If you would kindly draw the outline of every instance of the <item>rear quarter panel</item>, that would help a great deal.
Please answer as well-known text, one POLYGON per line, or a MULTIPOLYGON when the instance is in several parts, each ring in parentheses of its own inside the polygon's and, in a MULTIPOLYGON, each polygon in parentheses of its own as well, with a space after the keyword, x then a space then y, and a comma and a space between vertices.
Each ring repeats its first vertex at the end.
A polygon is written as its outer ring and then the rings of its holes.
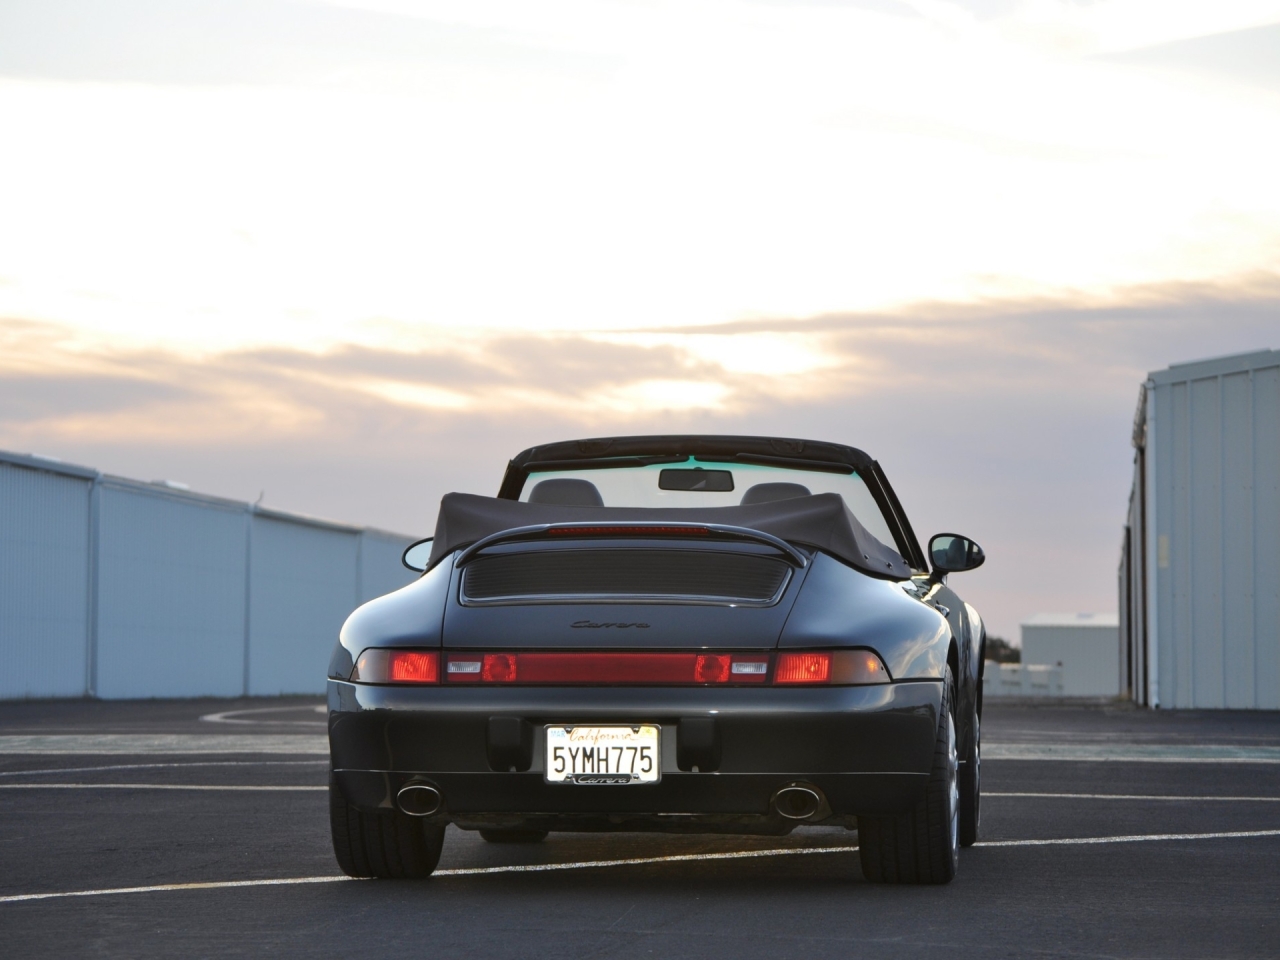
POLYGON ((951 631, 947 621, 939 612, 908 595, 897 582, 870 577, 824 554, 817 554, 782 633, 779 648, 869 647, 881 656, 894 680, 942 679, 946 667, 951 631))
POLYGON ((453 566, 451 562, 442 562, 414 582, 394 592, 367 602, 355 610, 344 623, 330 662, 328 676, 335 679, 347 679, 351 674, 355 659, 368 646, 386 646, 440 647, 442 641, 443 618, 449 591, 453 566))

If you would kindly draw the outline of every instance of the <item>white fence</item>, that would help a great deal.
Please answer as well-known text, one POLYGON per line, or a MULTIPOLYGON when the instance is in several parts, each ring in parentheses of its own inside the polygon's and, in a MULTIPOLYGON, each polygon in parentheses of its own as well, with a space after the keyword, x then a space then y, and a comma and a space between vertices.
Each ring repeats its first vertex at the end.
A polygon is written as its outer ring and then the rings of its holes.
POLYGON ((322 692, 328 659, 343 619, 358 604, 404 585, 414 576, 398 562, 409 536, 330 523, 158 485, 102 475, 90 469, 0 452, 0 663, 0 699, 87 696, 121 698, 261 695, 322 692))
POLYGON ((1028 697, 1063 697, 1064 693, 1062 665, 1006 663, 987 661, 984 668, 983 698, 1007 696, 1028 697))
POLYGON ((1112 614, 1079 613, 1075 614, 1047 614, 1038 614, 1021 624, 1021 659, 1028 664, 1059 664, 1062 668, 1062 694, 1069 697, 1114 697, 1120 694, 1120 652, 1118 618, 1112 614))

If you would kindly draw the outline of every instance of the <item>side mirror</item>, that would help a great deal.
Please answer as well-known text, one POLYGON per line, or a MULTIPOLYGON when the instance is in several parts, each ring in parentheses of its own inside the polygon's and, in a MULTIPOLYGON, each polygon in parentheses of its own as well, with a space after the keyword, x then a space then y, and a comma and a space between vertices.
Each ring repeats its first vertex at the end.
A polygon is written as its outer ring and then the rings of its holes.
POLYGON ((402 556, 402 564, 407 568, 416 572, 421 572, 425 571, 429 561, 433 538, 425 538, 414 543, 407 547, 402 556))
POLYGON ((982 565, 985 560, 984 551, 977 543, 965 537, 954 534, 937 534, 929 540, 929 554, 933 569, 933 579, 938 580, 945 574, 972 570, 982 565))

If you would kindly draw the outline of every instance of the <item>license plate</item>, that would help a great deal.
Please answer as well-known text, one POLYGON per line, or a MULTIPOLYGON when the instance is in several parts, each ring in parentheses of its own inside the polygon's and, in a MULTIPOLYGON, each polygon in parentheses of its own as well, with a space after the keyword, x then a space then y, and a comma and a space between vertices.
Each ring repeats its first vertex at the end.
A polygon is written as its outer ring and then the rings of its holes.
POLYGON ((660 728, 654 725, 616 726, 573 726, 555 725, 546 727, 546 779, 551 782, 599 785, 650 783, 659 782, 661 775, 660 750, 660 728))

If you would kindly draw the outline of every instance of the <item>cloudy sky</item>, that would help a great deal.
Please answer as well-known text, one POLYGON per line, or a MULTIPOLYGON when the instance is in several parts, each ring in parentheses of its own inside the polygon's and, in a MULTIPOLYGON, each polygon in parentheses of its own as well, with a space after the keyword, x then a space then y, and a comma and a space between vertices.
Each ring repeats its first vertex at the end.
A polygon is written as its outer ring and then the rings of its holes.
POLYGON ((409 533, 430 529, 439 495, 453 489, 492 493, 508 456, 533 443, 579 436, 678 431, 759 433, 835 440, 863 447, 883 462, 922 533, 955 528, 983 542, 991 561, 962 584, 998 633, 1016 637, 1018 621, 1038 611, 1114 610, 1115 570, 1129 481, 1131 417, 1145 372, 1187 360, 1280 344, 1280 1, 1080 0, 672 0, 346 0, 0 0, 0 448, 62 457, 133 477, 178 479, 200 490, 409 533))

